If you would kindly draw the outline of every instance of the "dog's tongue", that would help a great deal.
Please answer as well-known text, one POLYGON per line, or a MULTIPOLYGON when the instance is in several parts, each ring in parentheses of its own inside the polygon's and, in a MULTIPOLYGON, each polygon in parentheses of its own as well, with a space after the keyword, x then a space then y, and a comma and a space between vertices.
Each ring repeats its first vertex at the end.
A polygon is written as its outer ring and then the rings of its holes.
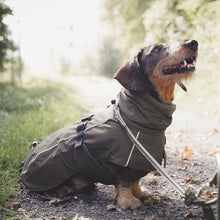
POLYGON ((186 92, 187 92, 187 90, 186 86, 181 82, 176 83, 186 92))

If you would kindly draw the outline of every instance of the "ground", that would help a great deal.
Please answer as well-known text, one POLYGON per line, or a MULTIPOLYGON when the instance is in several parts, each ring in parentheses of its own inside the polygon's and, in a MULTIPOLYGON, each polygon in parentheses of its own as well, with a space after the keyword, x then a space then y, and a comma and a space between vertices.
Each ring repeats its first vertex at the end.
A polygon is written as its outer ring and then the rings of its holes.
MULTIPOLYGON (((40 199, 36 194, 32 193, 25 189, 22 189, 19 199, 21 204, 20 212, 34 219, 94 219, 98 220, 117 219, 131 220, 152 219, 204 219, 204 215, 201 207, 195 206, 186 206, 183 200, 170 184, 164 178, 156 173, 152 173, 141 179, 142 187, 153 191, 153 199, 147 198, 142 201, 143 205, 140 209, 136 210, 117 211, 114 207, 114 203, 110 197, 113 192, 113 186, 106 186, 98 183, 96 190, 90 194, 80 195, 76 195, 68 201, 56 204, 40 199)), ((212 177, 216 169, 216 163, 215 158, 216 152, 220 151, 220 123, 214 119, 206 118, 195 113, 190 112, 177 106, 177 109, 173 117, 173 122, 166 132, 167 142, 166 146, 167 158, 167 165, 165 169, 168 173, 179 185, 185 189, 190 187, 197 191, 204 186, 203 198, 208 199, 216 194, 215 190, 206 187, 208 180, 212 177)), ((103 106, 107 106, 112 98, 115 98, 117 91, 120 87, 117 83, 94 77, 89 82, 79 78, 77 82, 79 88, 91 112, 95 111, 103 106)))

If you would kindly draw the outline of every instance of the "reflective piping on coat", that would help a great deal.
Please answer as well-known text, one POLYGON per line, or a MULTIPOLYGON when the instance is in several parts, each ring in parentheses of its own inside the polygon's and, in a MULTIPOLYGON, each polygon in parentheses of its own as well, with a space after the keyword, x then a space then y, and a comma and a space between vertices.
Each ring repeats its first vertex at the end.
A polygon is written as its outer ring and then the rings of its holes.
MULTIPOLYGON (((74 136, 76 134, 72 135, 64 139, 60 139, 57 144, 56 144, 49 148, 45 150, 40 152, 37 154, 36 155, 33 159, 29 162, 28 167, 37 159, 37 157, 43 153, 44 153, 56 147, 63 141, 65 141, 74 136)), ((93 126, 86 129, 84 130, 87 131, 93 128, 103 124, 109 120, 111 119, 106 119, 108 120, 104 120, 104 121, 93 126)), ((27 171, 23 171, 25 172, 21 172, 21 175, 25 174, 27 171)))
MULTIPOLYGON (((63 141, 65 141, 74 136, 75 135, 72 135, 64 139, 60 139, 57 144, 56 144, 49 148, 45 150, 40 152, 37 154, 36 155, 33 159, 29 162, 28 167, 36 160, 39 155, 48 151, 56 147, 63 141)), ((23 172, 21 172, 21 175, 26 173, 27 171, 23 172)))
MULTIPOLYGON (((124 167, 127 167, 130 161, 133 151, 135 147, 135 144, 133 144, 132 148, 128 157, 126 164, 125 163, 124 167)), ((136 139, 138 139, 140 132, 139 130, 136 136, 136 139)))
MULTIPOLYGON (((115 118, 113 117, 114 118, 107 119, 100 123, 85 129, 84 132, 88 131, 93 128, 97 127, 107 122, 107 121, 112 120, 115 118)), ((118 121, 117 122, 118 124, 118 121)))

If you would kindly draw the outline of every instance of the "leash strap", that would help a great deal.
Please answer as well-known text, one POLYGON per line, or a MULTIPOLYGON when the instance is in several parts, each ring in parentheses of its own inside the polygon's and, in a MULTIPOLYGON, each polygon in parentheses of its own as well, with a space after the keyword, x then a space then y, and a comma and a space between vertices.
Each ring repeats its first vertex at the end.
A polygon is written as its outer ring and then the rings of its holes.
POLYGON ((169 181, 171 185, 173 185, 175 189, 179 192, 180 195, 184 197, 185 196, 185 192, 184 189, 179 186, 168 174, 160 165, 151 155, 144 147, 135 137, 132 133, 128 126, 126 124, 120 113, 119 107, 115 100, 113 100, 112 103, 114 106, 114 108, 115 116, 121 125, 126 131, 128 136, 133 143, 137 148, 143 155, 152 165, 155 169, 169 181))
MULTIPOLYGON (((211 207, 209 206, 217 202, 218 219, 220 219, 220 197, 218 194, 218 198, 215 198, 211 200, 207 201, 199 199, 199 195, 198 198, 193 191, 189 188, 186 191, 176 183, 160 165, 150 154, 141 144, 135 137, 130 130, 123 119, 120 113, 119 107, 115 100, 111 103, 114 104, 114 110, 116 119, 118 120, 121 125, 126 131, 128 136, 133 143, 137 148, 143 155, 155 168, 161 175, 165 177, 165 178, 176 190, 183 198, 184 196, 184 201, 187 206, 194 204, 195 205, 200 205, 203 207, 204 215, 205 219, 210 220, 215 220, 214 213, 211 207)), ((218 155, 217 156, 217 160, 218 170, 216 174, 217 178, 212 182, 218 185, 218 193, 220 193, 220 154, 218 155)))

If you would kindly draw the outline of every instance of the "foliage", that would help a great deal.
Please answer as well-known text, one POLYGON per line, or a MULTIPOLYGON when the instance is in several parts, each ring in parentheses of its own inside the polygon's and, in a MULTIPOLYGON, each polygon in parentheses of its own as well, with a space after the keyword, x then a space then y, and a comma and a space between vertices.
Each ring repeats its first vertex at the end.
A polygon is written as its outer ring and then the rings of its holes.
MULTIPOLYGON (((116 47, 124 55, 123 59, 127 58, 136 53, 141 48, 145 45, 153 44, 159 42, 173 42, 185 39, 196 39, 199 43, 199 57, 197 65, 197 69, 196 80, 190 84, 191 88, 189 89, 190 97, 188 96, 181 103, 191 108, 191 104, 196 103, 197 109, 199 113, 211 112, 211 115, 220 115, 219 88, 219 75, 220 43, 220 13, 220 1, 214 0, 171 0, 151 0, 147 1, 137 0, 126 1, 126 0, 118 1, 104 0, 103 5, 105 12, 103 17, 105 21, 112 29, 115 38, 117 38, 116 47), (212 108, 213 104, 217 108, 212 108)), ((182 101, 185 94, 177 94, 177 102, 179 96, 182 101)))
POLYGON ((9 33, 8 27, 4 22, 4 18, 8 15, 12 15, 12 11, 9 7, 4 4, 4 1, 0 1, 0 73, 6 70, 6 64, 10 61, 11 55, 8 54, 11 53, 16 50, 16 48, 12 40, 9 39, 10 31, 9 33))
POLYGON ((115 40, 113 37, 109 36, 104 38, 99 50, 99 60, 100 58, 99 67, 99 71, 101 74, 106 76, 112 78, 113 74, 119 69, 121 63, 119 62, 121 61, 120 56, 121 55, 119 50, 116 48, 114 44, 115 40))
POLYGON ((219 20, 220 16, 218 12, 220 8, 220 2, 213 0, 197 0, 193 1, 187 0, 183 1, 181 0, 175 0, 171 1, 167 0, 143 1, 145 0, 119 1, 103 0, 103 6, 105 9, 104 18, 115 31, 114 32, 119 38, 119 48, 129 50, 127 49, 140 44, 143 44, 145 40, 147 44, 162 41, 190 38, 195 35, 196 40, 198 38, 204 41, 212 42, 220 39, 218 33, 219 27, 219 20), (127 46, 120 46, 121 38, 127 46))
POLYGON ((127 49, 129 44, 129 46, 136 42, 143 42, 145 37, 146 32, 143 21, 144 19, 143 15, 147 8, 149 8, 152 1, 154 0, 132 0, 128 1, 124 0, 117 0, 113 1, 109 0, 104 0, 102 5, 105 9, 104 14, 103 12, 103 17, 106 22, 112 26, 113 33, 116 35, 117 39, 116 45, 118 48, 127 49), (135 38, 135 42, 134 41, 135 38))
MULTIPOLYGON (((51 133, 68 124, 79 119, 85 110, 81 107, 81 103, 75 90, 70 86, 61 82, 58 83, 49 81, 43 82, 35 79, 23 85, 25 89, 17 89, 8 83, 4 84, 0 84, 0 125, 0 189, 0 206, 4 206, 6 202, 10 199, 14 191, 18 190, 16 186, 18 184, 19 168, 22 161, 30 150, 31 143, 34 141, 40 141, 51 133)), ((1 207, 0 209, 0 216, 1 214, 1 207)))

